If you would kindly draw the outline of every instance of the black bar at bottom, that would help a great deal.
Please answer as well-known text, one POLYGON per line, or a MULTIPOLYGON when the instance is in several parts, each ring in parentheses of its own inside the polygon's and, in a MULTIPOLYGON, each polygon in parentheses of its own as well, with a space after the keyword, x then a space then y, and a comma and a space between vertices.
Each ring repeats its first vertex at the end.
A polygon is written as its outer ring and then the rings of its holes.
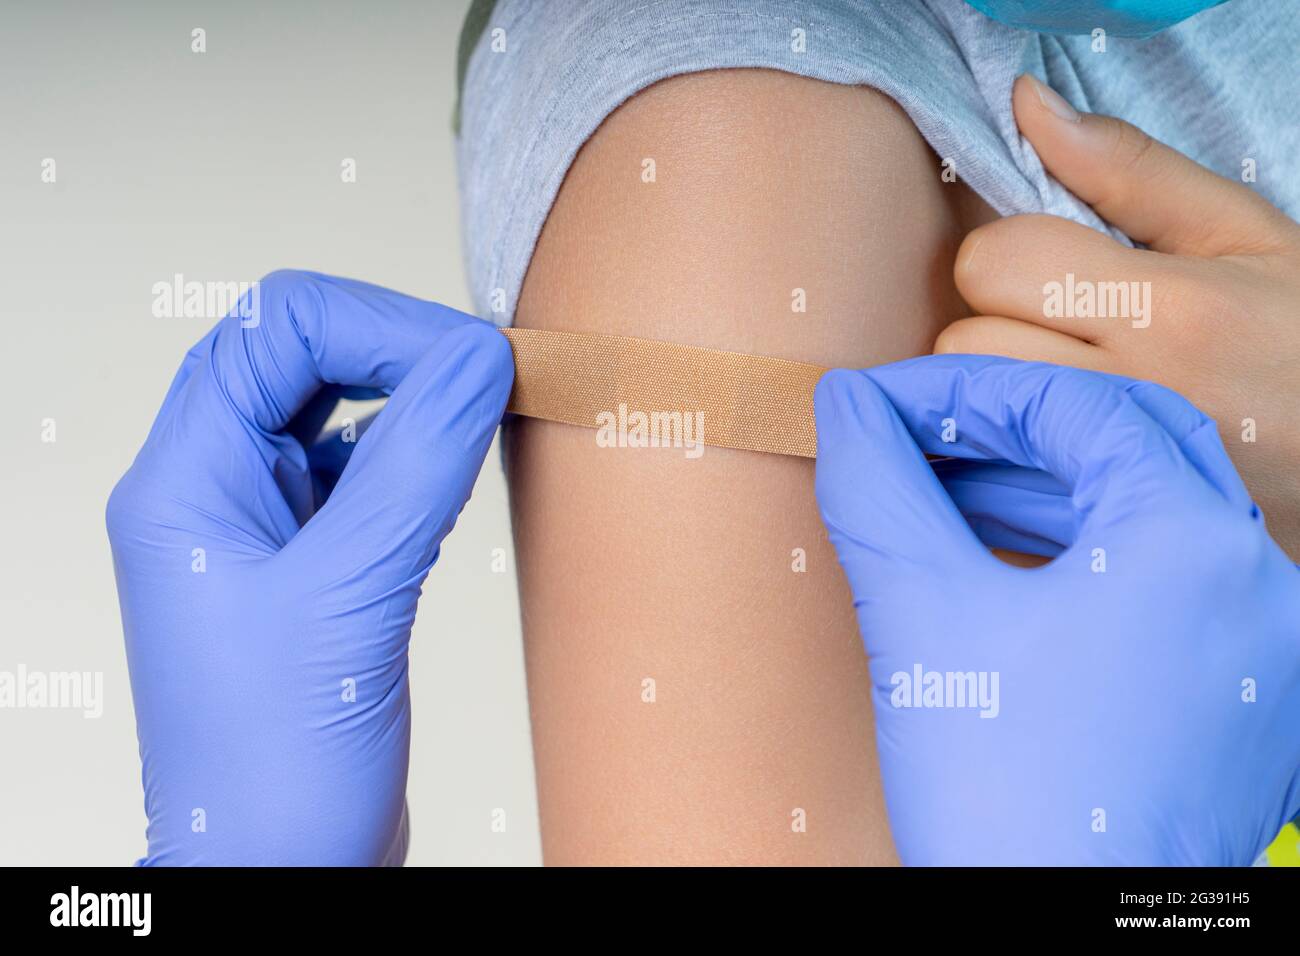
POLYGON ((692 942, 722 930, 730 941, 783 927, 792 932, 821 932, 829 923, 857 933, 864 947, 882 930, 900 931, 926 944, 950 937, 972 941, 1106 935, 1180 939, 1193 934, 1227 943, 1245 933, 1294 935, 1299 927, 1296 873, 1281 869, 1119 870, 1044 869, 814 870, 627 869, 614 871, 518 869, 411 869, 395 870, 236 869, 182 870, 41 868, 0 870, 8 889, 0 897, 0 931, 7 943, 33 935, 52 939, 74 933, 82 943, 99 939, 240 940, 342 943, 346 938, 381 939, 404 948, 465 940, 488 942, 510 932, 540 941, 575 934, 597 941, 670 940, 656 934, 675 923, 701 927, 692 942))

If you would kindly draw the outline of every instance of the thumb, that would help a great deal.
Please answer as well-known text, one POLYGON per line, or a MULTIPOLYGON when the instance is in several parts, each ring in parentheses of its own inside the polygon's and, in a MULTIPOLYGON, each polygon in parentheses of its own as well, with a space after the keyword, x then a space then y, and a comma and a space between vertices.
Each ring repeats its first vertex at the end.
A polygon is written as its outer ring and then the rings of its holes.
POLYGON ((473 322, 449 331, 407 374, 361 438, 325 504, 280 553, 279 560, 311 564, 303 573, 310 579, 364 590, 353 598, 377 596, 422 582, 468 498, 505 409, 513 380, 513 364, 508 340, 487 323, 473 322))
POLYGON ((1282 244, 1295 227, 1286 216, 1246 186, 1218 175, 1134 126, 1113 117, 1077 112, 1063 97, 1027 73, 1017 80, 1013 92, 1013 107, 1020 131, 1034 148, 1047 171, 1109 222, 1133 239, 1161 252, 1207 257, 1236 253, 1270 252, 1282 244))
POLYGON ((884 392, 862 372, 838 369, 827 372, 816 386, 814 401, 817 428, 816 495, 822 517, 860 608, 870 601, 869 593, 906 595, 920 574, 946 578, 953 561, 992 561, 954 504, 884 392))

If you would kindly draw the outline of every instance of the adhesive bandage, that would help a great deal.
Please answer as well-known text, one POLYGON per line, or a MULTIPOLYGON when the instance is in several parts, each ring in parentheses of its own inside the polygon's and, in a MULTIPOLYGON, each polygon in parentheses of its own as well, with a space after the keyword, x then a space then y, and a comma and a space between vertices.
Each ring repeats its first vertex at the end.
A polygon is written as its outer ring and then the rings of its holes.
POLYGON ((705 445, 815 458, 817 449, 812 393, 825 367, 780 359, 635 338, 511 328, 502 330, 513 347, 516 378, 507 411, 520 415, 593 428, 622 407, 653 413, 670 411, 694 414, 703 422, 703 434, 695 437, 705 445))

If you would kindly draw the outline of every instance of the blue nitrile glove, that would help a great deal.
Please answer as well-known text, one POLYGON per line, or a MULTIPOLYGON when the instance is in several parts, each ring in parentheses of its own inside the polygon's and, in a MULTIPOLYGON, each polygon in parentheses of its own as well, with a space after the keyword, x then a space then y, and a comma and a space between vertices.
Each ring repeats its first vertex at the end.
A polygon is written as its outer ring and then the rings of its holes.
MULTIPOLYGON (((1167 388, 1066 368, 987 357, 946 354, 860 371, 832 370, 819 383, 815 399, 818 432, 817 491, 821 512, 850 583, 871 668, 879 754, 892 831, 901 859, 909 864, 1250 864, 1300 806, 1300 573, 1268 536, 1209 419, 1167 388), (984 548, 921 453, 985 460, 991 468, 1017 466, 1053 475, 1072 497, 1073 528, 1054 562, 1033 571, 1004 565, 984 548)), ((1035 528, 1035 516, 998 513, 1015 495, 984 500, 985 519, 1047 541, 1062 533, 1056 508, 1045 508, 1047 528, 1035 528)))
POLYGON ((186 357, 141 452, 111 495, 107 516, 123 620, 142 761, 148 829, 147 864, 400 864, 406 849, 405 793, 411 723, 406 655, 421 585, 468 497, 506 403, 514 374, 508 342, 488 324, 454 310, 359 282, 306 273, 276 272, 260 282, 258 308, 223 319, 186 357), (340 386, 392 394, 334 483, 315 481, 305 448, 326 418, 340 386))

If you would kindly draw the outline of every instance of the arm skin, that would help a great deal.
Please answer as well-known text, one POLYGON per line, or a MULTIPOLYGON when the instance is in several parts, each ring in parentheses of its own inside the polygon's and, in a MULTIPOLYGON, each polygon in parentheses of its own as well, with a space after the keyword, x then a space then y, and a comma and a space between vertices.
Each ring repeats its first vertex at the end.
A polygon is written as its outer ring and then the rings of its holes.
MULTIPOLYGON (((544 855, 547 864, 884 864, 896 862, 879 785, 867 669, 850 593, 817 513, 809 460, 710 448, 694 461, 677 449, 598 448, 593 430, 523 419, 508 430, 508 466, 519 569, 544 855), (806 573, 792 571, 794 548, 806 551, 806 573), (643 701, 644 679, 654 679, 654 703, 643 701)), ((636 96, 605 121, 574 162, 540 239, 520 299, 518 326, 622 334, 857 368, 926 352, 941 328, 964 312, 951 280, 954 253, 964 232, 988 214, 964 187, 941 183, 939 163, 899 107, 875 92, 759 70, 694 74, 665 81, 636 96), (795 288, 807 290, 807 313, 791 311, 795 288), (656 162, 656 182, 640 179, 645 157, 656 162)))

